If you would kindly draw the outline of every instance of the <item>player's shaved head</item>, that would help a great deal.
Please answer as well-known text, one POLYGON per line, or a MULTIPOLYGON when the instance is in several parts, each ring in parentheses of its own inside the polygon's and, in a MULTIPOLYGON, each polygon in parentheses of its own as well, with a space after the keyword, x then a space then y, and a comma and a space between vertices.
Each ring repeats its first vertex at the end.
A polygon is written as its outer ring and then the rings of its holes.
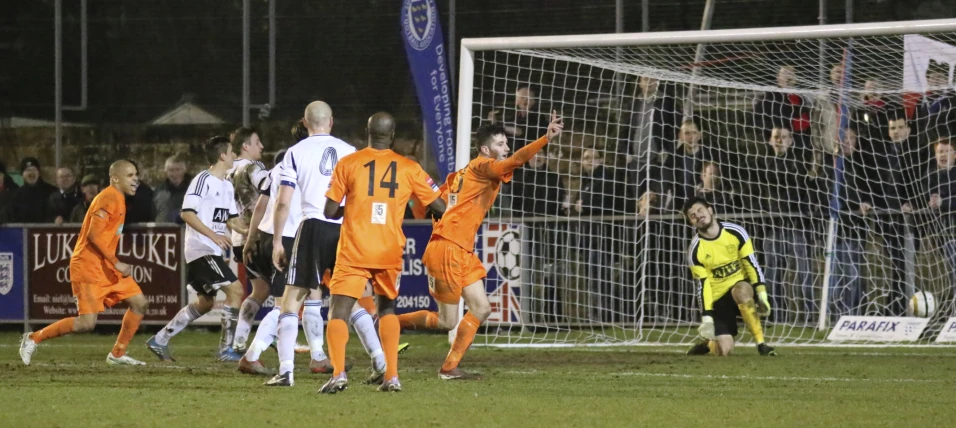
POLYGON ((135 194, 139 184, 139 180, 137 167, 133 162, 126 160, 117 160, 109 167, 110 185, 124 194, 131 196, 135 194))
POLYGON ((126 175, 129 168, 135 169, 135 166, 130 162, 126 160, 116 160, 109 168, 109 176, 112 178, 120 178, 126 175))
POLYGON ((369 143, 371 147, 384 149, 390 147, 394 138, 395 126, 395 121, 393 116, 386 112, 377 112, 368 119, 367 129, 369 137, 369 143))
POLYGON ((326 131, 326 132, 330 130, 332 125, 332 119, 333 115, 331 107, 326 103, 322 101, 314 101, 306 107, 304 115, 305 124, 310 131, 315 132, 319 130, 326 131))

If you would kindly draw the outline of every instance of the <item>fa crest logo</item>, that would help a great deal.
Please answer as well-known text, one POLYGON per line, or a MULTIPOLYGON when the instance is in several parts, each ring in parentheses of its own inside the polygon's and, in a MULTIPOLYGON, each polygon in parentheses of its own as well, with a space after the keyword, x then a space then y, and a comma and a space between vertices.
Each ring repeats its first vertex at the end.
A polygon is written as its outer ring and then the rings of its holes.
POLYGON ((14 277, 14 258, 12 253, 8 252, 0 253, 0 295, 5 295, 9 293, 13 287, 14 277))
POLYGON ((402 27, 404 35, 410 46, 416 50, 421 51, 427 49, 435 35, 438 21, 437 10, 433 0, 404 0, 401 11, 402 27))

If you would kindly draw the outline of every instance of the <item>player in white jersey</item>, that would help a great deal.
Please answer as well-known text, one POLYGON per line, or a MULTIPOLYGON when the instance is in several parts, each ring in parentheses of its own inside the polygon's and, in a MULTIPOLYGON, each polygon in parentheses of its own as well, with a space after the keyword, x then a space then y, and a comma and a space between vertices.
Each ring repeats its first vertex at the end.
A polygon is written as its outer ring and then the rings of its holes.
MULTIPOLYGON (((256 375, 272 375, 271 371, 265 368, 258 360, 261 354, 275 339, 282 295, 285 287, 285 273, 275 269, 271 262, 273 243, 273 214, 276 199, 272 196, 278 194, 279 178, 279 167, 286 152, 283 148, 274 158, 274 167, 263 184, 251 220, 249 232, 243 252, 243 259, 246 265, 263 274, 269 279, 270 293, 275 299, 274 307, 260 322, 255 338, 238 365, 239 372, 256 375)), ((297 189, 293 194, 290 204, 290 211, 283 234, 282 242, 286 250, 291 253, 296 231, 301 220, 301 196, 297 189)), ((313 359, 309 366, 313 372, 326 373, 332 368, 326 356, 315 361, 315 355, 325 356, 320 339, 316 342, 318 354, 309 347, 300 350, 300 345, 296 345, 296 352, 312 352, 313 359)), ((310 324, 318 324, 321 330, 321 305, 319 304, 307 306, 303 313, 303 324, 311 343, 310 324), (319 319, 318 323, 308 321, 316 315, 319 319)), ((292 135, 296 143, 308 137, 308 131, 300 120, 292 129, 292 135)), ((314 299, 321 301, 321 293, 314 299)))
MULTIPOLYGON (((285 274, 275 269, 271 261, 273 245, 273 214, 276 199, 271 196, 278 193, 279 179, 279 166, 287 150, 280 150, 275 157, 275 166, 263 185, 251 219, 250 228, 242 255, 246 266, 256 271, 269 282, 269 292, 275 299, 274 307, 260 322, 253 341, 238 364, 239 371, 246 374, 263 375, 272 375, 272 371, 264 367, 259 360, 260 355, 272 344, 276 336, 282 296, 285 286, 285 274)), ((290 203, 290 211, 281 240, 286 251, 291 252, 297 228, 301 218, 301 195, 297 190, 293 193, 290 203)))
POLYGON ((194 177, 187 190, 181 212, 186 228, 184 249, 188 283, 197 293, 197 301, 186 306, 158 333, 147 341, 147 347, 163 361, 174 361, 168 347, 169 340, 193 321, 211 310, 214 305, 216 293, 221 289, 227 295, 223 309, 221 341, 218 356, 220 361, 238 361, 241 357, 232 348, 233 337, 237 322, 238 308, 243 296, 242 287, 222 256, 231 246, 227 228, 235 231, 246 232, 238 217, 233 185, 225 179, 226 173, 231 166, 235 157, 228 138, 217 135, 204 144, 204 152, 210 168, 194 177))
MULTIPOLYGON (((356 151, 351 145, 330 135, 333 123, 332 109, 325 102, 316 101, 309 104, 305 110, 304 121, 310 136, 289 149, 280 167, 280 182, 273 222, 274 228, 273 262, 277 269, 286 271, 286 280, 278 326, 279 373, 267 382, 267 386, 291 386, 295 383, 292 376, 295 337, 297 333, 298 312, 304 301, 307 312, 313 307, 317 317, 306 316, 306 334, 319 337, 310 337, 310 344, 324 342, 324 326, 311 323, 324 323, 319 310, 321 288, 327 289, 327 281, 335 264, 341 221, 326 218, 324 211, 326 200, 325 194, 330 187, 332 174, 338 161, 356 151), (289 258, 280 241, 289 214, 291 198, 297 188, 302 194, 302 221, 297 232, 293 250, 289 258)), ((372 319, 365 309, 356 304, 350 319, 362 342, 372 358, 372 377, 381 377, 385 370, 385 360, 380 341, 372 319)))
MULTIPOLYGON (((263 146, 256 130, 244 127, 240 127, 231 134, 232 150, 238 154, 226 176, 235 188, 235 196, 240 219, 248 230, 260 189, 268 178, 269 174, 260 160, 262 154, 263 146)), ((253 266, 245 265, 246 271, 252 283, 252 291, 243 302, 240 308, 237 326, 233 346, 237 353, 244 353, 250 332, 253 319, 269 295, 268 279, 253 266)), ((236 263, 243 264, 242 254, 247 235, 235 231, 232 233, 233 255, 236 263)))

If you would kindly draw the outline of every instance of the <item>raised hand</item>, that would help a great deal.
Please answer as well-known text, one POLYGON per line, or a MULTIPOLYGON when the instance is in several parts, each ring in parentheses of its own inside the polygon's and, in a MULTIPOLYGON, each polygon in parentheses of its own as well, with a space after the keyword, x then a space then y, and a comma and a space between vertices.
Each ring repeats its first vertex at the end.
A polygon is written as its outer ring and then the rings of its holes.
POLYGON ((563 128, 563 119, 557 113, 555 109, 551 115, 551 121, 547 129, 547 137, 549 141, 553 140, 556 137, 562 132, 563 128))

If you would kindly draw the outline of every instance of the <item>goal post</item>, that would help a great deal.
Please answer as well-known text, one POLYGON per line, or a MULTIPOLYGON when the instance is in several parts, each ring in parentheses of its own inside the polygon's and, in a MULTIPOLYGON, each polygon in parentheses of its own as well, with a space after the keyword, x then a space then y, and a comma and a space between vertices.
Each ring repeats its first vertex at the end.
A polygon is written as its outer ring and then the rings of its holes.
MULTIPOLYGON (((952 93, 956 52, 956 19, 702 31, 462 39, 460 51, 456 167, 463 168, 474 155, 475 128, 493 119, 507 127, 512 148, 531 142, 542 133, 552 109, 565 118, 565 132, 503 187, 484 228, 501 225, 521 235, 520 267, 509 266, 514 279, 493 278, 488 290, 506 289, 492 299, 493 310, 513 311, 496 318, 474 343, 493 345, 544 346, 638 344, 688 344, 695 340, 700 313, 686 251, 694 234, 680 212, 682 202, 697 195, 711 201, 720 220, 740 224, 752 238, 775 312, 762 322, 769 342, 783 344, 825 344, 833 324, 842 317, 907 317, 916 290, 935 299, 923 334, 905 339, 904 344, 932 344, 935 334, 953 313, 956 276, 956 201, 951 215, 937 194, 948 194, 948 172, 956 158, 945 150, 956 127, 956 94, 952 93), (698 45, 707 45, 703 60, 694 60, 698 45)), ((483 253, 502 251, 495 238, 484 241, 483 253)), ((848 343, 882 343, 877 336, 848 343)), ((739 340, 752 340, 741 323, 739 340)))

